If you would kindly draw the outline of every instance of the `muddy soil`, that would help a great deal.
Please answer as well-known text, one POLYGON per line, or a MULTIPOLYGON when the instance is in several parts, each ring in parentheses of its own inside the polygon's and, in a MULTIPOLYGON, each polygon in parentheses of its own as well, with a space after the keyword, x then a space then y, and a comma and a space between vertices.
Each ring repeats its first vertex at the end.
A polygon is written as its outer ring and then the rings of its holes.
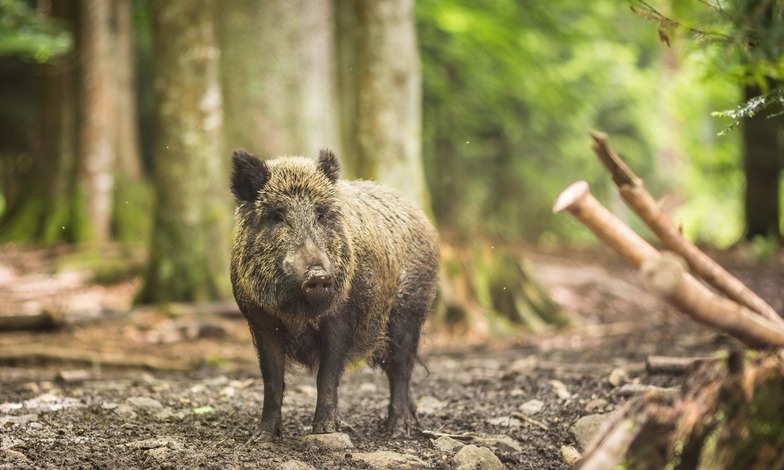
MULTIPOLYGON (((315 400, 315 378, 306 370, 294 368, 287 375, 283 438, 274 443, 260 443, 253 440, 262 405, 263 386, 245 321, 228 309, 173 307, 165 311, 150 309, 127 310, 139 281, 134 277, 95 284, 89 274, 57 265, 70 252, 21 250, 7 247, 0 249, 0 315, 44 309, 64 314, 67 326, 47 332, 3 332, 0 340, 0 469, 93 468, 259 468, 264 469, 457 468, 461 461, 456 457, 468 444, 489 449, 507 469, 571 469, 561 452, 564 445, 582 451, 585 443, 576 439, 574 426, 580 417, 610 413, 629 399, 625 382, 677 388, 682 376, 646 372, 645 359, 651 355, 702 357, 741 347, 734 340, 701 327, 668 308, 641 288, 634 273, 607 252, 555 254, 531 253, 531 260, 555 299, 574 315, 574 327, 545 334, 500 338, 450 337, 428 324, 412 384, 419 408, 420 430, 407 437, 386 437, 378 431, 386 410, 389 390, 382 372, 361 366, 345 374, 340 391, 340 411, 346 438, 338 443, 308 440, 315 400)), ((780 259, 761 262, 726 256, 721 261, 776 308, 784 311, 784 293, 779 289, 784 273, 780 259)))

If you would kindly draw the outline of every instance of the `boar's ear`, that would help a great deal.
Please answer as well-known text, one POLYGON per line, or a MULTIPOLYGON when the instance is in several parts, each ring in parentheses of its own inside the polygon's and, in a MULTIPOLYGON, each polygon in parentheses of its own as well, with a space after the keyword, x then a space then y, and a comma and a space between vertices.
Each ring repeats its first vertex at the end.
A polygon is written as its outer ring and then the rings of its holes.
POLYGON ((330 181, 336 182, 339 176, 340 170, 340 164, 334 153, 328 149, 323 149, 319 151, 318 163, 318 167, 321 172, 325 174, 330 181))
POLYGON ((263 161, 243 150, 237 150, 232 155, 231 191, 238 202, 251 202, 257 199, 259 190, 262 188, 269 178, 269 170, 267 166, 263 161))

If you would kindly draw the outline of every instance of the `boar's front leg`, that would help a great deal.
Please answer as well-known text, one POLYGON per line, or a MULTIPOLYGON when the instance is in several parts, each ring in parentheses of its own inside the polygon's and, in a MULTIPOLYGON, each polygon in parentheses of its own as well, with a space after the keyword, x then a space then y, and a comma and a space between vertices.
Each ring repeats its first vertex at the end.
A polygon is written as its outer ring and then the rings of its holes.
POLYGON ((348 351, 350 347, 350 333, 345 315, 338 315, 321 325, 322 336, 321 355, 317 378, 317 401, 313 425, 312 433, 316 434, 338 432, 340 427, 338 408, 338 389, 341 376, 346 364, 348 351))
POLYGON ((246 315, 258 356, 264 385, 264 399, 261 420, 258 431, 259 440, 263 442, 270 441, 282 434, 282 416, 281 411, 284 388, 285 351, 282 328, 275 319, 258 310, 246 315))

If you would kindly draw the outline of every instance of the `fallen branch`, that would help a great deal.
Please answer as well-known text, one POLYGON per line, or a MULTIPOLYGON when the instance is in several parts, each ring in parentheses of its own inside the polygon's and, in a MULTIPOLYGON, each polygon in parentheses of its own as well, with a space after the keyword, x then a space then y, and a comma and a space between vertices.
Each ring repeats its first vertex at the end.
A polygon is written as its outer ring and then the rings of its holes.
POLYGON ((697 362, 710 361, 719 361, 719 359, 704 357, 680 357, 658 356, 653 355, 646 358, 646 369, 649 374, 682 374, 691 366, 697 362))
POLYGON ((641 269, 641 276, 645 285, 695 320, 703 324, 714 327, 740 340, 750 347, 756 348, 777 347, 784 346, 784 329, 777 324, 741 305, 713 293, 686 272, 686 267, 682 258, 670 252, 666 252, 661 255, 652 257, 644 263, 641 269))
POLYGON ((685 266, 672 255, 660 256, 659 252, 612 214, 591 195, 588 184, 584 181, 577 181, 561 193, 554 207, 555 212, 567 211, 583 223, 602 240, 616 250, 634 266, 641 270, 646 284, 661 296, 696 321, 711 326, 736 338, 753 348, 764 348, 784 346, 784 327, 735 303, 714 294, 685 271, 685 266))
POLYGON ((664 214, 657 203, 644 187, 642 180, 633 173, 610 147, 605 134, 591 131, 590 135, 594 142, 593 149, 610 174, 621 196, 630 208, 636 212, 641 219, 663 243, 666 247, 682 256, 688 264, 691 272, 734 301, 761 315, 779 326, 784 327, 784 318, 778 315, 771 306, 694 245, 684 238, 681 232, 664 214))
POLYGON ((38 345, 19 345, 10 350, 0 349, 0 364, 16 363, 27 361, 53 362, 60 363, 78 363, 93 366, 102 366, 140 368, 155 370, 186 371, 194 369, 194 364, 183 361, 173 361, 159 358, 154 356, 144 355, 115 354, 103 352, 86 351, 38 345))
POLYGON ((44 311, 37 314, 0 315, 0 331, 29 330, 52 330, 61 327, 64 323, 64 319, 63 315, 58 315, 51 312, 44 311))

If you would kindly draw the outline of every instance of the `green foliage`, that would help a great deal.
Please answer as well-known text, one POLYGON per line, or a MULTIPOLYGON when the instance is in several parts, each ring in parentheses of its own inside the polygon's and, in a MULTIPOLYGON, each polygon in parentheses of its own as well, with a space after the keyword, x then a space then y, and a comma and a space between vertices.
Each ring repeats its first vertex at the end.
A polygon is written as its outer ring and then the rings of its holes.
POLYGON ((576 231, 565 217, 555 217, 550 210, 557 194, 575 179, 587 179, 599 194, 607 193, 607 180, 591 152, 586 130, 595 127, 612 134, 615 146, 627 156, 636 169, 645 174, 651 167, 652 141, 645 122, 653 112, 654 99, 652 42, 640 41, 638 25, 645 22, 632 17, 620 2, 519 2, 511 0, 476 2, 465 0, 423 0, 416 3, 423 65, 425 110, 424 133, 425 163, 433 194, 434 211, 442 227, 466 233, 482 232, 510 238, 582 238, 585 231, 576 231))
POLYGON ((26 0, 0 0, 0 56, 18 56, 35 60, 40 63, 45 63, 58 56, 69 52, 73 45, 72 35, 61 25, 52 19, 40 14, 34 10, 26 0))

